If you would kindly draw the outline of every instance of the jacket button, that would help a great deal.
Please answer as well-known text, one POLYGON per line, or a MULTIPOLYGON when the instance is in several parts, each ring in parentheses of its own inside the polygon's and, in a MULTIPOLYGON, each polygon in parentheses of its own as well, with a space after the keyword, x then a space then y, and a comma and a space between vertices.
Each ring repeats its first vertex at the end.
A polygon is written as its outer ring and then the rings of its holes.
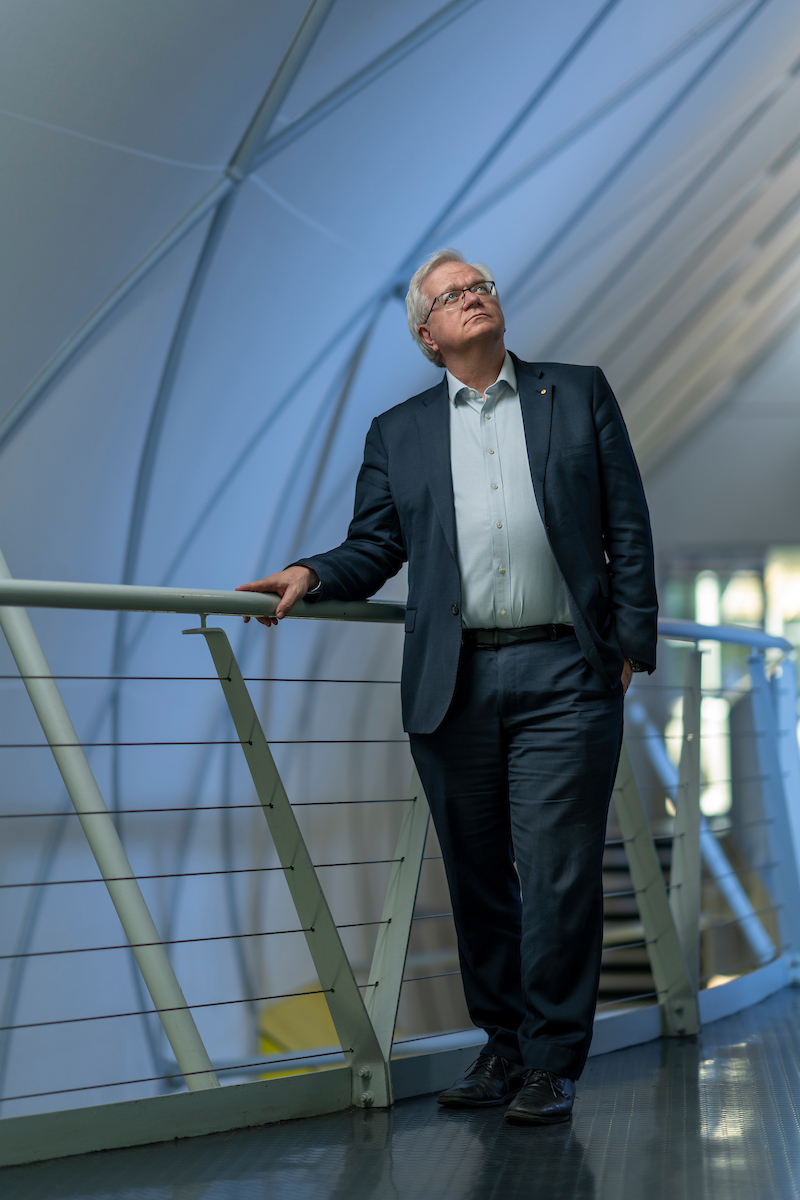
POLYGON ((458 615, 459 613, 459 606, 455 604, 454 603, 451 607, 451 611, 454 615, 458 615))

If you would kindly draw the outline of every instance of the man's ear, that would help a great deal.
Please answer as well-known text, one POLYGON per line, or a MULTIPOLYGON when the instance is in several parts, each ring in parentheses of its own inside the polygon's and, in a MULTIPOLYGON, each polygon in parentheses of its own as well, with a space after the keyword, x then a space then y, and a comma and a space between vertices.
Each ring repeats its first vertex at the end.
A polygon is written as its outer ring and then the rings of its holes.
POLYGON ((418 334, 429 348, 438 353, 439 349, 438 345, 433 338, 427 325, 423 324, 418 326, 418 334))

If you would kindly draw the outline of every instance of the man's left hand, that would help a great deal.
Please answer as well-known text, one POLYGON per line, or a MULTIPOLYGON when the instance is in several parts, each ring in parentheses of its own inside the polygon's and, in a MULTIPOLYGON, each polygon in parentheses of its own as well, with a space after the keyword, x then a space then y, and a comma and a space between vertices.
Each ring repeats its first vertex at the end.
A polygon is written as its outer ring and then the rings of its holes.
POLYGON ((626 658, 624 662, 621 678, 621 681, 623 689, 623 696, 627 693, 633 674, 633 670, 630 661, 626 658))

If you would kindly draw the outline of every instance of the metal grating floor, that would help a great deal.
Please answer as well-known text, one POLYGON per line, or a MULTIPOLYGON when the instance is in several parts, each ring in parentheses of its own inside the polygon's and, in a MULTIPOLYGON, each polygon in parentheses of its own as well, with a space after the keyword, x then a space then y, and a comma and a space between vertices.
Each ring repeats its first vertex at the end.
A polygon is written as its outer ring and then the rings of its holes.
POLYGON ((696 1041, 652 1043, 588 1060, 571 1124, 538 1130, 506 1127, 500 1110, 445 1112, 429 1097, 400 1102, 392 1112, 359 1111, 154 1146, 65 1159, 0 1171, 2 1200, 255 1200, 337 1200, 373 1197, 390 1200, 426 1200, 545 1197, 549 1200, 719 1200, 796 1197, 800 1191, 800 989, 786 989, 755 1007, 709 1026, 696 1041))

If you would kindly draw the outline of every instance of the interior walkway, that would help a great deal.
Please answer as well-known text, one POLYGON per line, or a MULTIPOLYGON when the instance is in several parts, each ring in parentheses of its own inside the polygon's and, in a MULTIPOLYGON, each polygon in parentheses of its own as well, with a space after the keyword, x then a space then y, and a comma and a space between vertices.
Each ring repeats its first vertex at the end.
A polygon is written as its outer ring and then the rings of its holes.
POLYGON ((796 1197, 800 1188, 800 990, 787 989, 752 1009, 709 1026, 697 1040, 653 1043, 589 1060, 571 1124, 537 1130, 506 1127, 500 1110, 454 1112, 440 1111, 431 1096, 402 1102, 392 1112, 358 1111, 138 1149, 113 1151, 0 1171, 2 1200, 264 1200, 337 1200, 373 1197, 390 1200, 425 1200, 544 1197, 548 1200, 720 1200, 796 1197))

